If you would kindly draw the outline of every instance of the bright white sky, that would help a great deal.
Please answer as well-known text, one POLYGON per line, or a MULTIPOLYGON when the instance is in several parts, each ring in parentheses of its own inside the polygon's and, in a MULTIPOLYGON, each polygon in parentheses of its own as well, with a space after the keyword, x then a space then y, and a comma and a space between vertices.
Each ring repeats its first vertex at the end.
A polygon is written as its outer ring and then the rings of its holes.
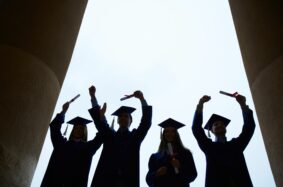
MULTIPOLYGON (((133 117, 134 121, 131 128, 137 127, 141 116, 140 102, 136 99, 132 99, 121 102, 119 99, 125 94, 130 94, 134 91, 139 89, 143 92, 147 102, 153 106, 153 124, 141 146, 140 175, 141 187, 146 187, 145 176, 147 172, 147 165, 150 155, 156 152, 160 141, 159 137, 160 129, 157 124, 170 117, 188 125, 179 130, 183 142, 193 153, 194 158, 198 173, 198 177, 190 186, 195 187, 203 187, 205 178, 205 158, 192 134, 191 127, 194 111, 200 97, 205 94, 210 95, 213 99, 204 106, 204 121, 206 122, 212 113, 218 113, 231 119, 227 135, 228 139, 238 136, 243 124, 240 107, 234 99, 219 94, 219 90, 231 92, 237 91, 247 97, 247 102, 251 109, 255 110, 244 69, 231 14, 227 0, 98 0, 90 0, 87 7, 71 63, 60 94, 53 116, 60 111, 63 104, 80 92, 81 97, 72 104, 66 116, 66 121, 78 115, 90 118, 87 109, 91 107, 88 91, 89 86, 93 84, 97 87, 97 95, 99 103, 107 102, 108 106, 106 114, 108 121, 112 121, 111 113, 122 105, 132 106, 138 108, 133 117)), ((245 152, 246 161, 254 186, 259 187, 275 187, 265 150, 259 126, 255 115, 257 125, 255 133, 245 152)), ((31 187, 39 187, 44 174, 53 148, 48 131, 31 187)), ((89 181, 90 185, 100 154, 101 148, 93 158, 89 181)), ((97 130, 90 123, 89 128, 89 139, 93 138, 97 130)))

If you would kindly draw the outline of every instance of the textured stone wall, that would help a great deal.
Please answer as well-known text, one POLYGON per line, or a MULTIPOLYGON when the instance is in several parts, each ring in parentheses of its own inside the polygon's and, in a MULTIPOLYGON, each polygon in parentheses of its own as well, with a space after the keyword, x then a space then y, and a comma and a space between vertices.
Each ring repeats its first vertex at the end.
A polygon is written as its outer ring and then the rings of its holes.
POLYGON ((73 51, 86 5, 87 0, 27 0, 23 1, 19 0, 2 0, 0 3, 0 63, 1 67, 0 80, 1 85, 0 98, 0 117, 1 121, 0 130, 0 186, 7 187, 29 187, 31 182, 49 124, 73 51))
POLYGON ((277 186, 283 186, 283 138, 282 134, 283 130, 283 106, 282 108, 283 100, 283 43, 283 0, 229 0, 233 18, 247 75, 260 125, 265 144, 275 181, 277 186))

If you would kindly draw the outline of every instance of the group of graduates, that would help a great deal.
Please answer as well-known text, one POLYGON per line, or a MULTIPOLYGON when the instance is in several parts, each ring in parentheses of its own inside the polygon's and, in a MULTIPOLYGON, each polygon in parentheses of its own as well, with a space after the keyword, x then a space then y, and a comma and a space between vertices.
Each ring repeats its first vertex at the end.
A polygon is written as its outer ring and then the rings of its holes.
MULTIPOLYGON (((140 100, 142 107, 142 116, 139 126, 131 131, 129 129, 132 122, 132 118, 131 113, 136 109, 128 106, 122 106, 112 114, 118 117, 119 130, 115 131, 107 122, 105 117, 106 103, 101 107, 98 103, 95 95, 96 91, 96 87, 92 86, 89 89, 92 107, 89 111, 98 132, 92 141, 87 141, 87 129, 86 125, 92 121, 79 117, 73 119, 66 123, 74 125, 68 141, 61 133, 61 127, 64 122, 64 117, 69 107, 69 102, 64 104, 61 112, 57 114, 50 124, 50 128, 51 138, 54 149, 41 185, 41 187, 86 187, 87 185, 89 172, 93 156, 103 143, 103 147, 91 185, 91 187, 139 187, 139 168, 140 146, 151 126, 152 116, 152 106, 148 105, 141 91, 135 91, 132 96, 140 100)), ((210 97, 205 95, 199 101, 195 113, 192 126, 192 130, 200 148, 204 153, 206 157, 206 172, 205 187, 253 187, 248 171, 243 153, 251 138, 254 132, 255 126, 252 110, 247 106, 245 97, 241 95, 236 95, 235 98, 242 110, 244 123, 242 131, 238 137, 227 142, 226 135, 226 128, 230 120, 214 113, 202 129, 203 119, 203 105, 211 99, 210 97), (205 135, 204 128, 212 132, 215 136, 215 142, 205 135)), ((170 118, 159 124, 162 128, 160 145, 158 151, 150 156, 146 178, 147 186, 154 187, 189 187, 191 182, 193 182, 197 176, 197 172, 192 154, 183 144, 177 130, 185 125, 173 119, 170 118)))

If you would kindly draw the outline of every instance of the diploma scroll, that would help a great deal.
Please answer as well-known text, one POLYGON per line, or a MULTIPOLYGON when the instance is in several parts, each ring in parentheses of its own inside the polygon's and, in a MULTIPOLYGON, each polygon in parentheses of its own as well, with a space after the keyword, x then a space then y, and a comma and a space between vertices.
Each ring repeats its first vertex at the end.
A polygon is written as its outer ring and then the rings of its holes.
POLYGON ((75 101, 79 96, 80 98, 80 94, 76 95, 75 97, 68 102, 71 103, 75 101))
POLYGON ((126 95, 119 100, 122 101, 130 98, 134 96, 133 94, 131 95, 126 95))
MULTIPOLYGON (((69 101, 69 104, 73 102, 79 97, 80 97, 80 94, 77 95, 69 101)), ((68 123, 66 127, 66 128, 63 134, 65 137, 68 129, 68 123)))
MULTIPOLYGON (((168 149, 169 154, 172 156, 174 156, 172 145, 171 143, 167 143, 168 149)), ((174 170, 177 175, 179 172, 178 168, 174 167, 174 170)))
POLYGON ((233 93, 233 94, 227 92, 221 91, 220 90, 220 94, 221 94, 232 97, 237 97, 235 96, 239 95, 238 92, 233 93))

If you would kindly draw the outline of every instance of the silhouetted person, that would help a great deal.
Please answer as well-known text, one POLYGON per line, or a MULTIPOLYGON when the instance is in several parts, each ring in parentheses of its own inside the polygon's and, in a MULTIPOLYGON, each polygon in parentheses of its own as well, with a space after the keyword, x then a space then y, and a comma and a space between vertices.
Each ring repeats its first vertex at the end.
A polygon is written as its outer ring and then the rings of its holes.
POLYGON ((241 134, 236 138, 229 141, 226 140, 226 127, 231 120, 215 114, 210 118, 205 127, 206 129, 210 130, 215 135, 216 141, 214 142, 210 139, 206 137, 204 130, 202 127, 203 119, 202 108, 203 110, 203 104, 210 100, 210 96, 203 96, 200 100, 195 113, 192 129, 195 137, 201 149, 205 154, 206 158, 206 174, 205 187, 249 187, 253 186, 249 174, 246 164, 243 152, 251 139, 254 132, 255 126, 254 118, 253 117, 253 113, 246 104, 246 100, 244 96, 240 95, 236 96, 236 98, 242 109, 244 123, 241 134))
POLYGON ((157 153, 151 155, 150 159, 148 164, 149 170, 147 174, 146 179, 147 184, 151 187, 189 187, 191 182, 194 181, 197 176, 197 173, 192 154, 188 149, 184 147, 177 129, 183 127, 184 125, 170 118, 158 125, 165 129, 161 135, 161 140, 158 151, 157 153))
POLYGON ((63 137, 60 130, 63 123, 65 114, 69 106, 69 101, 63 105, 61 113, 57 114, 55 118, 50 124, 50 130, 51 138, 54 149, 50 158, 49 163, 42 182, 41 187, 87 187, 88 177, 89 172, 93 156, 102 143, 101 137, 97 134, 95 138, 91 141, 87 141, 87 129, 86 124, 90 123, 91 121, 80 117, 76 117, 67 123, 74 125, 73 129, 69 138, 69 140, 63 137))
POLYGON ((134 92, 134 96, 140 100, 142 104, 142 116, 140 124, 137 129, 129 130, 129 128, 132 122, 132 118, 131 114, 135 109, 131 107, 127 107, 123 106, 112 114, 118 116, 119 129, 116 131, 108 125, 104 115, 106 108, 106 104, 100 109, 95 96, 96 89, 93 85, 89 90, 92 102, 93 108, 89 110, 90 114, 92 117, 99 132, 103 137, 103 148, 98 165, 97 166, 92 183, 92 187, 139 187, 139 153, 141 144, 147 133, 151 125, 152 111, 152 107, 148 106, 143 96, 142 92, 138 91, 134 92))

